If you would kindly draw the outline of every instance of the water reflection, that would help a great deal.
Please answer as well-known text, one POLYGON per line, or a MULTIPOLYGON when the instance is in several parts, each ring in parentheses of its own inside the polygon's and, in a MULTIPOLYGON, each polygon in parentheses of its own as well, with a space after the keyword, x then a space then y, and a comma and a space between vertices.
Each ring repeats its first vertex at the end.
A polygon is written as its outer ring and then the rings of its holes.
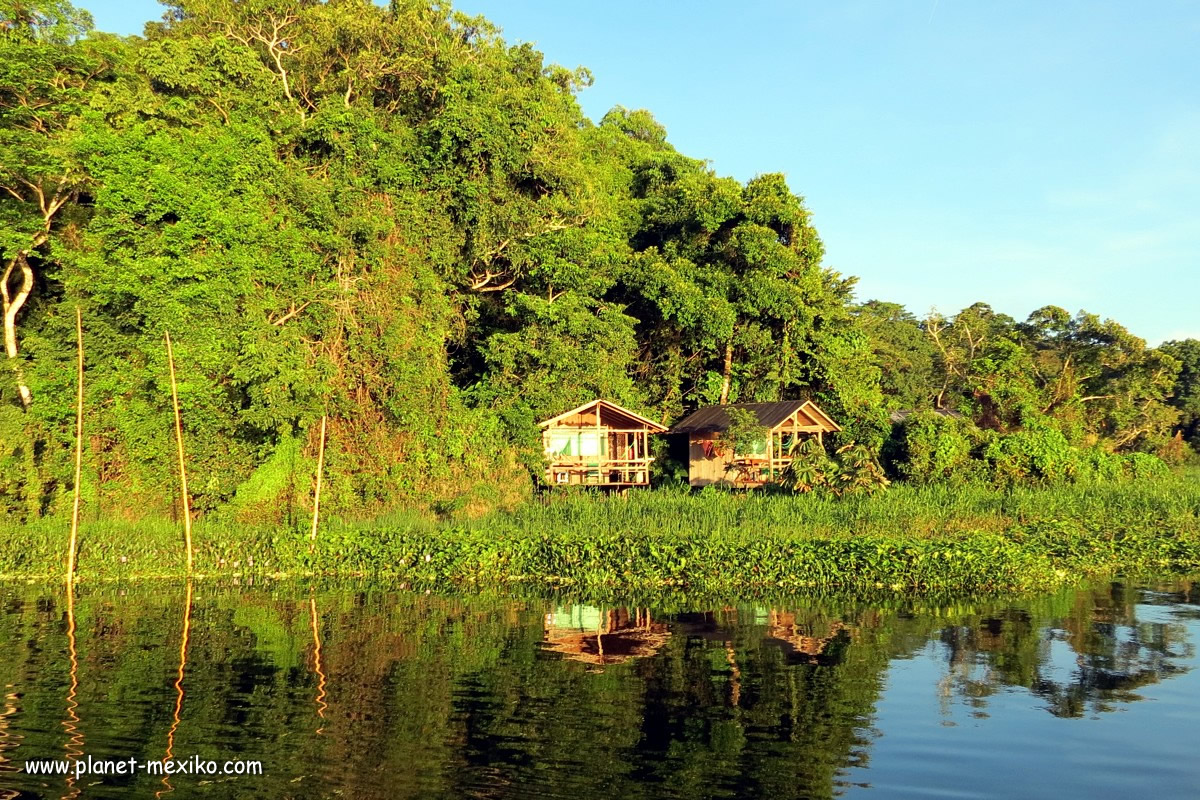
MULTIPOLYGON (((1059 616, 1048 625, 1044 615, 1036 619, 1029 609, 1010 608, 997 613, 972 616, 960 624, 945 625, 936 633, 949 669, 942 686, 944 693, 957 692, 979 709, 987 708, 986 699, 1004 687, 1024 687, 1046 701, 1045 709, 1056 716, 1073 717, 1114 710, 1118 703, 1140 699, 1135 690, 1185 670, 1196 654, 1186 624, 1181 620, 1143 620, 1138 617, 1139 593, 1117 582, 1097 591, 1074 593, 1056 609, 1059 616)), ((1179 596, 1186 599, 1191 586, 1179 596)))
MULTIPOLYGON (((190 578, 186 585, 186 593, 183 605, 183 616, 180 639, 178 668, 174 684, 175 696, 171 725, 168 731, 165 753, 162 760, 165 764, 173 760, 175 737, 180 725, 184 698, 184 681, 187 662, 193 595, 193 584, 190 578)), ((167 774, 161 780, 163 788, 155 792, 156 798, 175 790, 167 774)))
MULTIPOLYGON (((85 737, 79 727, 78 704, 76 699, 78 688, 78 661, 76 643, 76 623, 74 610, 75 590, 73 580, 66 583, 66 605, 69 670, 69 683, 66 699, 66 717, 61 723, 68 736, 65 746, 65 753, 69 762, 73 762, 84 755, 85 737)), ((64 798, 76 798, 80 793, 80 789, 75 785, 77 781, 75 775, 67 776, 66 782, 68 791, 64 798)))
MULTIPOLYGON (((78 757, 158 759, 167 758, 262 759, 264 776, 91 777, 67 786, 70 793, 96 797, 147 796, 181 789, 186 796, 519 797, 597 792, 625 797, 824 797, 886 784, 897 763, 928 765, 913 754, 892 758, 929 719, 977 726, 978 734, 943 732, 937 746, 1018 747, 1003 737, 1014 723, 1032 731, 1052 720, 1073 726, 1046 736, 1100 736, 1093 718, 1151 697, 1173 697, 1172 704, 1143 703, 1152 725, 1169 728, 1167 714, 1200 712, 1194 641, 1200 630, 1200 593, 1194 583, 1174 582, 1142 588, 1118 583, 1041 598, 937 605, 912 601, 800 600, 788 603, 657 609, 500 598, 443 598, 365 588, 320 590, 288 585, 254 589, 197 584, 180 590, 85 588, 78 598, 51 589, 0 586, 0 687, 0 798, 59 796, 49 780, 13 771, 28 758, 78 757), (1164 680, 1185 688, 1161 691, 1164 680)), ((1178 778, 1197 783, 1195 767, 1178 778)))
MULTIPOLYGON (((321 644, 316 599, 314 595, 310 600, 310 623, 313 639, 313 669, 318 678, 318 682, 315 703, 317 716, 323 721, 328 705, 325 701, 326 692, 325 687, 327 678, 321 666, 321 644)), ((323 731, 323 726, 318 726, 315 732, 319 736, 323 731)))
POLYGON ((660 650, 671 635, 665 623, 654 621, 649 610, 619 608, 605 609, 584 605, 559 608, 545 616, 544 642, 547 650, 561 654, 567 658, 595 667, 594 671, 601 671, 605 665, 618 664, 632 659, 652 656, 660 650))

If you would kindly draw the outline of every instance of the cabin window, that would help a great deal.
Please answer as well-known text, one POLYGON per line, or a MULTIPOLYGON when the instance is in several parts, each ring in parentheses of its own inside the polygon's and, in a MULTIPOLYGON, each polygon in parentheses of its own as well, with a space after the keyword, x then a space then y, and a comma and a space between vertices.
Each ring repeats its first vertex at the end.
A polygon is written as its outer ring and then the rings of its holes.
POLYGON ((579 455, 584 456, 597 456, 601 454, 602 439, 599 431, 586 431, 580 433, 578 437, 579 455))
POLYGON ((599 456, 602 451, 604 438, 601 431, 595 430, 564 430, 551 432, 550 438, 549 454, 563 456, 578 456, 582 457, 599 456))
POLYGON ((735 458, 752 458, 765 457, 767 450, 767 442, 765 438, 755 442, 748 451, 740 450, 735 454, 735 458))

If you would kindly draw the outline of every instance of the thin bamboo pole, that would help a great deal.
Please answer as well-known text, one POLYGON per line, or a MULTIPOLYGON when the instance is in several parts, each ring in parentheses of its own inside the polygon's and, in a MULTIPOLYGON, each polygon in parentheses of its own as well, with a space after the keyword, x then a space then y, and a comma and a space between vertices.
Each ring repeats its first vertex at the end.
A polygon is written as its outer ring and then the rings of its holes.
POLYGON ((81 479, 84 389, 84 348, 82 336, 81 310, 77 304, 76 308, 77 346, 77 414, 74 483, 74 502, 66 574, 66 580, 69 589, 73 584, 75 571, 81 500, 81 479))
POLYGON ((323 469, 323 462, 326 440, 327 414, 322 416, 317 470, 312 524, 310 538, 310 547, 314 546, 318 528, 320 501, 322 485, 323 469))
POLYGON ((180 410, 178 398, 176 377, 171 340, 168 330, 165 335, 171 382, 181 489, 187 559, 187 574, 191 576, 193 569, 193 556, 190 505, 186 474, 180 410))

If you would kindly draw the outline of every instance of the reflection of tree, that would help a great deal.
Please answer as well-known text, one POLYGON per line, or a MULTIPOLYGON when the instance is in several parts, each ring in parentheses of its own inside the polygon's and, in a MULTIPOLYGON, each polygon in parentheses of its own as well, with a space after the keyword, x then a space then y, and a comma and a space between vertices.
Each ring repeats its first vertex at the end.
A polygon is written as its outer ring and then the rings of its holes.
MULTIPOLYGON (((178 703, 181 586, 155 592, 90 586, 75 602, 78 716, 88 721, 88 752, 156 760, 174 724, 177 756, 263 759, 268 775, 205 785, 206 797, 524 797, 544 793, 630 798, 663 796, 824 797, 837 793, 847 767, 866 764, 875 706, 890 660, 922 652, 945 662, 945 698, 982 706, 1003 687, 1021 686, 1043 698, 1053 714, 1076 715, 1135 699, 1137 688, 1176 673, 1192 651, 1176 609, 1150 618, 1138 604, 1197 602, 1196 587, 1182 583, 1145 597, 1124 586, 1011 602, 981 601, 926 607, 895 599, 891 607, 851 601, 814 601, 773 608, 738 605, 695 614, 602 607, 578 614, 553 602, 442 598, 364 590, 234 589, 196 584, 187 655, 187 702, 178 703)), ((0 686, 9 687, 0 714, 0 785, 38 794, 37 786, 4 766, 63 749, 62 700, 70 681, 62 598, 9 588, 0 600, 0 686)), ((113 792, 153 793, 158 778, 105 778, 113 792)), ((176 796, 196 788, 190 777, 179 777, 176 796)))
POLYGON ((852 763, 865 762, 865 735, 887 661, 885 649, 875 646, 878 632, 857 615, 844 618, 820 610, 730 609, 719 613, 678 615, 672 626, 675 633, 663 659, 638 665, 645 684, 643 721, 641 726, 642 778, 656 784, 678 786, 680 796, 702 796, 723 791, 740 796, 782 798, 832 795, 839 772, 852 763), (725 686, 735 677, 728 650, 735 652, 738 703, 734 704, 725 686))
MULTIPOLYGON (((1029 610, 1013 608, 973 611, 935 633, 945 651, 948 669, 941 688, 946 699, 956 694, 972 705, 982 707, 987 697, 1003 686, 1021 686, 1046 699, 1052 715, 1072 717, 1115 709, 1115 703, 1140 699, 1135 690, 1185 670, 1177 662, 1193 655, 1183 624, 1138 621, 1139 592, 1119 582, 1098 590, 1072 592, 1053 608, 1044 608, 1035 619, 1029 610), (1056 663, 1050 652, 1055 641, 1065 644, 1074 657, 1066 678, 1061 676, 1064 665, 1056 663)), ((1168 597, 1186 603, 1194 590, 1188 586, 1168 597)))

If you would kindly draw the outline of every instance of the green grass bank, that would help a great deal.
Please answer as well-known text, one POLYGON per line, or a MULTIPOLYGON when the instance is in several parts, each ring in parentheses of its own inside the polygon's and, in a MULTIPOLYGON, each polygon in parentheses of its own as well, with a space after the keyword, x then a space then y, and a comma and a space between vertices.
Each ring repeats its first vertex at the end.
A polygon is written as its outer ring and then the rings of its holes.
MULTIPOLYGON (((1042 589, 1115 572, 1194 572, 1200 568, 1200 472, 1190 471, 1151 481, 998 491, 985 486, 894 486, 882 495, 834 499, 812 496, 646 491, 623 497, 567 495, 469 521, 396 516, 359 524, 334 520, 323 527, 311 552, 306 531, 246 528, 216 521, 200 521, 193 529, 199 577, 291 576, 368 577, 411 588, 540 587, 606 594, 682 591, 732 595, 815 589, 968 592, 1042 589)), ((135 580, 183 576, 184 556, 180 527, 166 522, 92 522, 82 526, 79 580, 135 580)), ((63 521, 44 520, 33 526, 0 526, 0 575, 10 579, 51 579, 62 576, 68 527, 63 521)))

